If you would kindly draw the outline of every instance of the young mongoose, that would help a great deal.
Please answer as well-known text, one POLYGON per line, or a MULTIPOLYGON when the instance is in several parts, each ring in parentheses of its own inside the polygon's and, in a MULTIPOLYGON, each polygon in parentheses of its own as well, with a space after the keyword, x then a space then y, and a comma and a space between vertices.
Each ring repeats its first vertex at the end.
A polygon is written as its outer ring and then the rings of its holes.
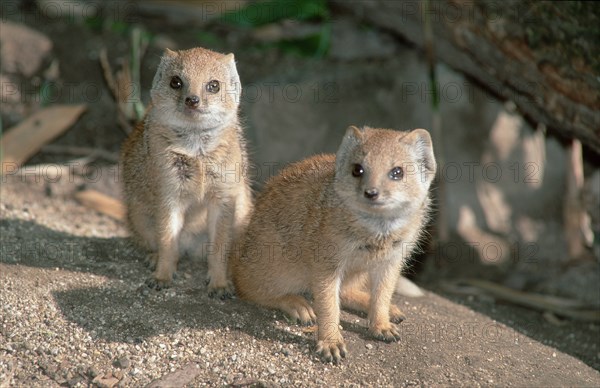
POLYGON ((245 174, 247 162, 244 137, 238 119, 238 111, 241 88, 233 54, 223 55, 200 47, 176 52, 167 49, 162 57, 152 84, 150 105, 142 123, 135 128, 123 145, 122 158, 125 197, 129 227, 134 237, 148 252, 149 265, 155 269, 152 277, 146 282, 150 288, 161 289, 171 283, 180 255, 187 253, 193 257, 208 253, 208 288, 211 296, 226 297, 231 290, 231 283, 228 278, 226 261, 232 240, 246 225, 251 209, 251 190, 245 174), (201 244, 201 234, 208 232, 208 244, 201 244))
POLYGON ((430 202, 428 192, 436 167, 430 135, 424 128, 406 132, 365 127, 361 129, 353 126, 348 128, 336 155, 318 155, 291 165, 269 181, 257 199, 254 211, 239 249, 232 255, 230 264, 237 293, 241 298, 267 307, 280 309, 296 320, 306 323, 318 321, 317 352, 327 361, 338 362, 347 352, 339 327, 340 306, 368 313, 369 332, 379 340, 394 341, 400 337, 396 324, 404 318, 400 309, 390 301, 403 264, 417 243, 427 219, 430 202), (313 295, 312 306, 303 295, 307 292, 313 295))

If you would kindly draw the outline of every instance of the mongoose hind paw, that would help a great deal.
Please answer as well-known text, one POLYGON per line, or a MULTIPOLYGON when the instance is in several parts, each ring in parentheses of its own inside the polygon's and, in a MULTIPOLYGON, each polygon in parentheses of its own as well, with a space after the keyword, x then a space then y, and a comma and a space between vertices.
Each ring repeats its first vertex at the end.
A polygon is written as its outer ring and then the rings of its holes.
POLYGON ((303 325, 310 326, 316 323, 317 319, 313 309, 309 302, 303 296, 297 295, 288 295, 281 298, 277 303, 278 307, 288 315, 291 321, 298 322, 303 325))

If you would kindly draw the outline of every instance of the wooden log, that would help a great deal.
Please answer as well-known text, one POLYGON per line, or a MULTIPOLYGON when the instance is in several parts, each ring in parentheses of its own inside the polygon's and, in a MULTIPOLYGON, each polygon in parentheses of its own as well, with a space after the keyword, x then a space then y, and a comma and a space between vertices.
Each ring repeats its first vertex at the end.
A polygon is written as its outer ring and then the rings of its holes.
POLYGON ((86 104, 79 105, 56 105, 48 107, 38 111, 14 127, 10 129, 4 134, 0 140, 1 163, 2 165, 1 173, 13 172, 19 169, 23 163, 42 148, 46 144, 61 134, 73 125, 79 117, 86 109, 86 104))
MULTIPOLYGON (((437 58, 477 81, 502 98, 514 101, 520 112, 536 123, 544 124, 552 131, 566 138, 577 138, 595 152, 600 153, 600 42, 593 2, 586 2, 476 1, 441 0, 432 2, 428 15, 434 31, 434 47, 437 58)), ((331 0, 337 7, 349 11, 364 21, 397 34, 422 49, 426 46, 423 26, 426 19, 422 9, 427 2, 402 0, 331 0)))

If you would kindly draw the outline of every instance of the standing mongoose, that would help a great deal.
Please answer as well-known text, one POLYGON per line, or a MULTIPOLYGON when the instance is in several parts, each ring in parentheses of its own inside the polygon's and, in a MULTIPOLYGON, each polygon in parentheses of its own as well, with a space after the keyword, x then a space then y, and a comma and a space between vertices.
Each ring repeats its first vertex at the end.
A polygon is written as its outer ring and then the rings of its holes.
POLYGON ((176 52, 167 49, 162 57, 152 84, 150 105, 142 123, 135 128, 123 145, 122 163, 128 224, 134 237, 147 251, 150 266, 156 270, 146 283, 150 288, 161 289, 171 283, 179 257, 185 253, 194 256, 208 255, 208 289, 211 296, 227 297, 231 290, 226 261, 234 238, 241 232, 247 223, 252 205, 252 195, 246 173, 247 159, 243 134, 238 118, 238 111, 241 88, 233 54, 223 55, 200 47, 176 52), (208 232, 208 244, 202 244, 200 237, 208 232))
POLYGON ((230 265, 234 284, 240 298, 268 307, 279 309, 305 324, 316 320, 318 325, 317 352, 327 361, 338 362, 347 352, 339 327, 340 306, 368 313, 369 332, 379 340, 394 341, 400 337, 397 323, 404 319, 401 310, 390 301, 403 264, 414 249, 427 221, 430 204, 428 191, 437 169, 430 134, 424 129, 403 132, 365 127, 361 129, 353 126, 348 128, 336 155, 318 155, 289 166, 269 181, 257 199, 254 211, 238 250, 231 255, 230 265), (313 305, 302 295, 308 292, 313 296, 313 305))

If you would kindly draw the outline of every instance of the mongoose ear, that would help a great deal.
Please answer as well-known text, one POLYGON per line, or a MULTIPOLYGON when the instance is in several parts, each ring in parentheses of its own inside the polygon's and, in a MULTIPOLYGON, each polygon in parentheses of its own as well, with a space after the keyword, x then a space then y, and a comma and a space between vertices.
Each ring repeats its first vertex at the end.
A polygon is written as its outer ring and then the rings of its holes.
POLYGON ((236 89, 239 85, 241 88, 239 76, 237 70, 235 62, 235 58, 233 53, 225 55, 218 60, 227 67, 230 77, 230 83, 236 86, 236 89))
POLYGON ((162 56, 160 60, 159 69, 156 74, 159 78, 155 77, 155 81, 159 81, 161 77, 163 75, 158 73, 160 73, 172 63, 174 59, 175 59, 179 56, 178 52, 166 48, 164 51, 162 56))
POLYGON ((347 155, 351 154, 356 147, 360 144, 364 136, 364 129, 361 129, 355 126, 349 126, 346 130, 345 134, 340 145, 336 154, 336 163, 337 169, 343 168, 344 164, 345 164, 347 155))
POLYGON ((168 48, 166 48, 163 54, 165 57, 172 58, 176 58, 178 55, 179 54, 175 51, 171 50, 168 48))
POLYGON ((233 53, 231 53, 224 55, 221 59, 220 57, 220 61, 225 64, 229 64, 231 63, 235 64, 235 58, 233 53))
POLYGON ((419 163, 425 167, 430 173, 435 173, 436 169, 436 164, 431 137, 428 131, 424 129, 414 129, 405 136, 400 138, 401 142, 412 145, 419 163))
POLYGON ((159 65, 153 79, 151 93, 151 98, 155 98, 153 97, 162 79, 164 74, 171 66, 173 62, 178 56, 179 54, 175 51, 166 48, 163 53, 162 57, 161 57, 159 65))
POLYGON ((351 138, 357 140, 362 140, 364 131, 364 128, 359 128, 353 125, 352 125, 347 128, 344 138, 351 138))

